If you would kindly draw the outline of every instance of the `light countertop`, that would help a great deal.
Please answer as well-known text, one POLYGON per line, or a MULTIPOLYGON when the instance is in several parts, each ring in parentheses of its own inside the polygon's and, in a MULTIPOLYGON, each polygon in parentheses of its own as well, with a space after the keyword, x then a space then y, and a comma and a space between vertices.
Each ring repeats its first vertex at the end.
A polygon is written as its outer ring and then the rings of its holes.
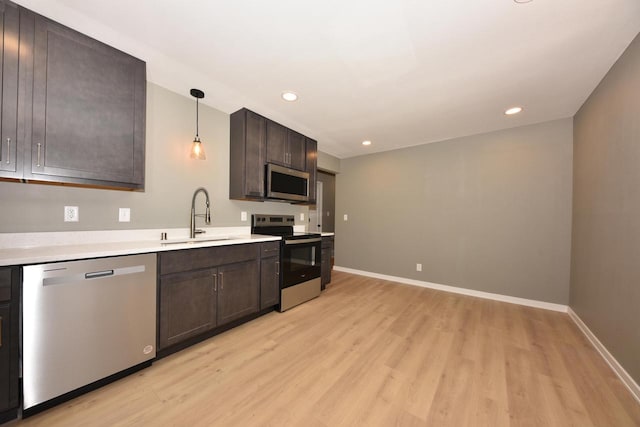
POLYGON ((251 235, 249 229, 244 227, 220 227, 207 229, 207 234, 199 236, 195 239, 188 239, 188 229, 154 230, 127 230, 87 232, 16 233, 0 233, 0 266, 36 264, 53 262, 126 255, 208 247, 274 241, 282 240, 277 236, 251 235), (169 239, 164 241, 160 240, 160 232, 168 232, 169 239))

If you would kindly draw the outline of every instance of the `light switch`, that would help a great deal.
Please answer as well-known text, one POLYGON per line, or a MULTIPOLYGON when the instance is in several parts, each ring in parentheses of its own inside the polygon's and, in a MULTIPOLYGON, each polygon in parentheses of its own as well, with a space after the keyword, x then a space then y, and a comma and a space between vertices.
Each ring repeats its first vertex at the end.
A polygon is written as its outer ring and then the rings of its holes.
POLYGON ((119 208, 119 222, 130 222, 130 208, 119 208))
POLYGON ((305 214, 304 213, 300 213, 300 221, 304 221, 305 217, 305 214))
POLYGON ((343 217, 344 221, 348 221, 348 215, 346 214, 345 213, 343 217))
POLYGON ((247 213, 246 211, 242 211, 241 214, 241 221, 247 221, 247 213))

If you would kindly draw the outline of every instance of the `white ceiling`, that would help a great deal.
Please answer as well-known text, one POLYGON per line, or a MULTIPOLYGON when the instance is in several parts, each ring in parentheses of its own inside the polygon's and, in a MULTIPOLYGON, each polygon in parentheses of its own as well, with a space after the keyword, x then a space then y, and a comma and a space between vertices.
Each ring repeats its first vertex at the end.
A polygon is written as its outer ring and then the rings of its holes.
POLYGON ((284 0, 189 0, 17 0, 22 5, 148 61, 148 80, 187 96, 192 86, 206 91, 204 102, 229 114, 244 106, 318 140, 321 151, 343 158, 572 116, 640 30, 640 0, 536 0, 520 5, 511 0, 329 0, 320 1, 284 0), (296 91, 299 101, 286 104, 279 96, 286 90, 296 91), (515 105, 524 106, 524 112, 511 118, 502 114, 506 108, 515 105), (365 138, 374 142, 369 148, 360 144, 365 138))

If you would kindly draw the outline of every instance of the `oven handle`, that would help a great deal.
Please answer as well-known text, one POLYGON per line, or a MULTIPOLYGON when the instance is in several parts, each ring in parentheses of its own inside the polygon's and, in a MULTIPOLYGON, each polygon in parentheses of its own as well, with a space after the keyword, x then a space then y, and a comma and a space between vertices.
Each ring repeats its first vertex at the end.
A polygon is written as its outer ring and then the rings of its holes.
POLYGON ((301 244, 314 243, 321 242, 321 238, 310 238, 308 239, 286 240, 285 241, 285 245, 294 245, 301 244))

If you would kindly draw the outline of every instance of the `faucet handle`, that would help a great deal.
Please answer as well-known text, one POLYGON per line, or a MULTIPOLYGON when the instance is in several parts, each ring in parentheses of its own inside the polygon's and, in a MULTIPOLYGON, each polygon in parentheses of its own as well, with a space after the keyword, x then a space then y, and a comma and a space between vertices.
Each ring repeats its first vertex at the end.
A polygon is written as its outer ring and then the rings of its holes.
POLYGON ((206 232, 206 230, 199 229, 195 229, 194 232, 194 234, 205 234, 206 232))

